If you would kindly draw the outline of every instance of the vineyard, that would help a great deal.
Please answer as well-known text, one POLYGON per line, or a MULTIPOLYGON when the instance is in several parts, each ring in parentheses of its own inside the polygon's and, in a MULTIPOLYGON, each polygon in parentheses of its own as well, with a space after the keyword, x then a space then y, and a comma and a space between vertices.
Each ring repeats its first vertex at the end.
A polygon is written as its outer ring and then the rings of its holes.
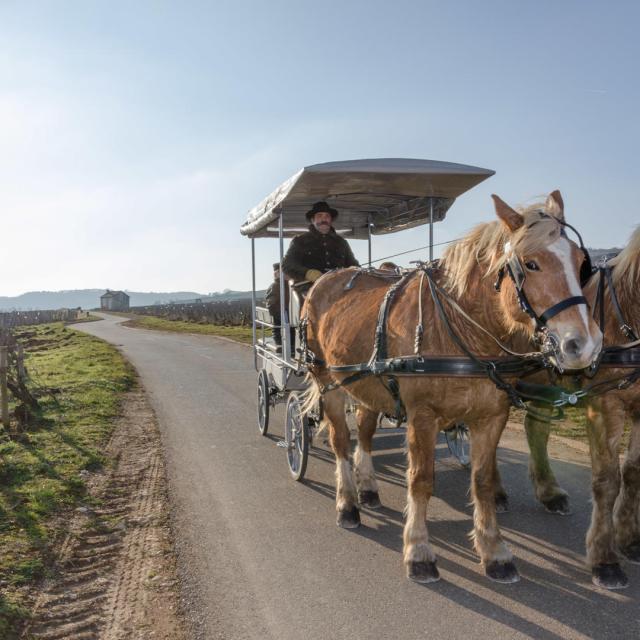
POLYGON ((132 307, 129 311, 134 314, 153 316, 170 320, 204 324, 212 324, 226 326, 247 326, 251 324, 251 300, 236 300, 234 301, 222 301, 197 303, 177 303, 132 307))
POLYGON ((18 311, 0 312, 0 329, 9 329, 21 326, 45 324, 56 322, 73 322, 87 317, 87 312, 77 309, 61 309, 57 310, 18 311))

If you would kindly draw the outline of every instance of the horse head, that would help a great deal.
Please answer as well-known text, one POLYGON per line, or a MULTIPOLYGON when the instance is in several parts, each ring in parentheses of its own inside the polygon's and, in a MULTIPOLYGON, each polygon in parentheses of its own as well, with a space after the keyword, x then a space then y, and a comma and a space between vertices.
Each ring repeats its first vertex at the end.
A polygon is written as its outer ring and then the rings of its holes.
POLYGON ((500 302, 505 319, 511 330, 520 330, 541 342, 559 370, 577 370, 589 367, 596 361, 602 346, 602 333, 591 315, 581 288, 581 275, 585 273, 584 264, 587 255, 582 246, 578 245, 567 236, 563 201, 559 191, 553 191, 542 205, 534 205, 519 212, 513 209, 497 196, 493 195, 496 213, 503 226, 502 255, 495 256, 494 267, 498 274, 497 288, 500 292, 500 302), (499 286, 504 279, 505 286, 499 286))

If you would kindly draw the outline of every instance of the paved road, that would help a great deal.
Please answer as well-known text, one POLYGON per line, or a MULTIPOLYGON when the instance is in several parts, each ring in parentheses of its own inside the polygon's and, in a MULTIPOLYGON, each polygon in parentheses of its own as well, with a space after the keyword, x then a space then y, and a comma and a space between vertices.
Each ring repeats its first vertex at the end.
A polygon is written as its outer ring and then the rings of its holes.
MULTIPOLYGON (((499 455, 501 472, 510 495, 511 512, 499 516, 502 529, 514 552, 523 579, 516 585, 499 585, 486 580, 466 535, 471 529, 467 471, 458 468, 440 443, 435 496, 430 505, 430 535, 436 549, 442 581, 425 587, 405 580, 401 558, 402 511, 405 499, 402 433, 393 430, 376 437, 375 461, 381 477, 382 511, 364 511, 360 530, 346 531, 335 527, 333 464, 325 447, 313 451, 305 483, 297 484, 289 478, 283 451, 272 439, 260 437, 256 426, 255 375, 249 348, 212 337, 162 333, 118 326, 122 319, 108 316, 103 321, 77 326, 82 330, 117 344, 138 369, 159 419, 167 460, 180 571, 185 581, 185 599, 200 638, 297 640, 306 639, 529 638, 640 638, 640 567, 627 565, 632 587, 620 593, 596 590, 583 563, 584 537, 589 518, 589 472, 584 455, 565 448, 562 462, 556 461, 557 474, 573 498, 574 515, 564 518, 547 514, 535 503, 528 483, 522 433, 507 430, 499 455)), ((282 435, 283 411, 278 409, 271 424, 275 436, 282 435)))

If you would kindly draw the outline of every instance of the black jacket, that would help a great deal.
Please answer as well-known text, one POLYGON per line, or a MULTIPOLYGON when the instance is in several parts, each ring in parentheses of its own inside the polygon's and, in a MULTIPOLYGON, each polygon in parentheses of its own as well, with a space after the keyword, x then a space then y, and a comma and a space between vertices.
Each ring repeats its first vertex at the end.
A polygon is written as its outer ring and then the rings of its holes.
POLYGON ((316 230, 311 224, 308 232, 294 237, 282 262, 282 267, 286 276, 296 281, 305 280, 306 270, 314 269, 324 272, 338 268, 344 268, 359 265, 353 254, 347 241, 336 233, 333 227, 328 234, 323 234, 316 230))

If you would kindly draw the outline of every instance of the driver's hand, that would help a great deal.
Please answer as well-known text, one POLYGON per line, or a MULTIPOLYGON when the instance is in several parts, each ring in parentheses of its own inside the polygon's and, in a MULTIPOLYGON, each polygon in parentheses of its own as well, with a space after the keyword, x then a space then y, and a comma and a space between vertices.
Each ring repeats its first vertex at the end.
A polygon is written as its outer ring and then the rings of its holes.
POLYGON ((322 272, 316 269, 311 269, 306 271, 305 275, 305 279, 309 281, 314 282, 323 275, 322 272))

